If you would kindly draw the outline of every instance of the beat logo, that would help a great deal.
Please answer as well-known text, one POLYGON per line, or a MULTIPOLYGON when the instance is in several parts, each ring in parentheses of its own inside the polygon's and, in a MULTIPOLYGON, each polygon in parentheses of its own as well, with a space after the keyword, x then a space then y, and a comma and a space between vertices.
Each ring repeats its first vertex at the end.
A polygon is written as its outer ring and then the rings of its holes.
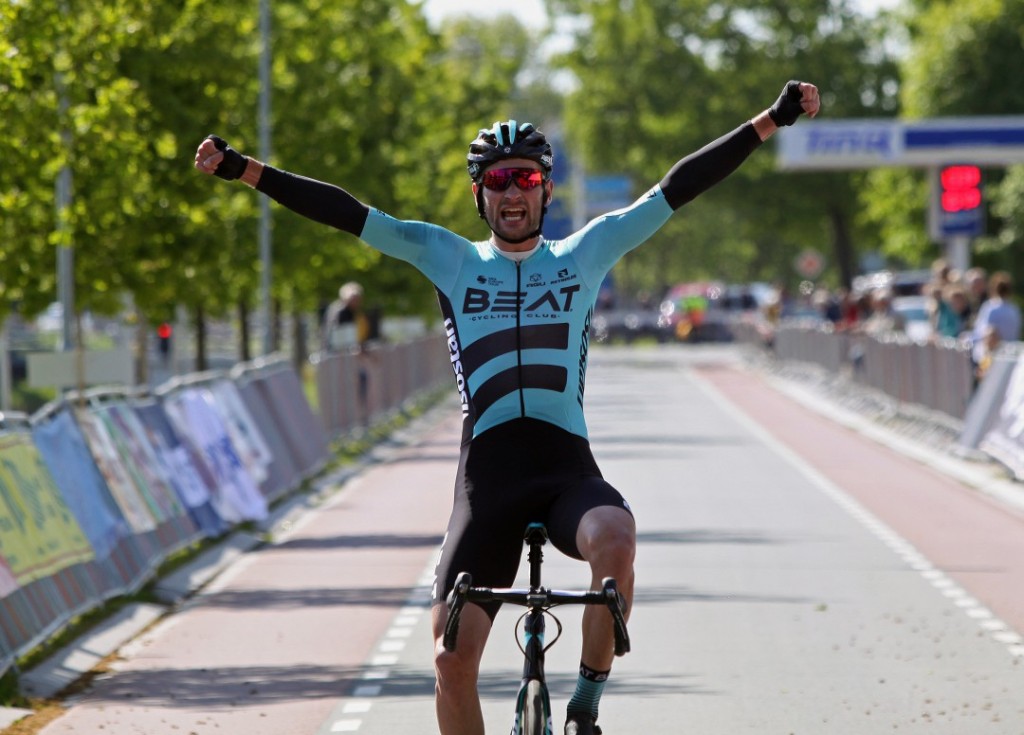
POLYGON ((521 310, 529 314, 542 310, 559 313, 571 311, 573 298, 581 289, 579 283, 557 289, 549 289, 542 295, 524 306, 528 294, 521 291, 498 291, 493 295, 486 290, 471 288, 467 288, 462 309, 463 313, 470 315, 488 313, 515 313, 521 310))

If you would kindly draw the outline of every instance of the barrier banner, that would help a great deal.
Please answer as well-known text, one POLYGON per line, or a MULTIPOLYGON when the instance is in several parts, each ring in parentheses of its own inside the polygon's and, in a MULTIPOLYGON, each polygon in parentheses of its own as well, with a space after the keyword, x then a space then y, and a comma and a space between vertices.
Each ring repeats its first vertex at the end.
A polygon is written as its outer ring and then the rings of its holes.
POLYGON ((157 522, 161 523, 184 515, 184 509, 168 483, 156 454, 146 437, 132 409, 123 402, 93 408, 95 415, 105 422, 124 465, 157 522))
POLYGON ((220 380, 209 386, 215 399, 214 405, 225 425, 233 445, 253 480, 260 486, 266 479, 272 456, 265 440, 244 403, 237 387, 232 381, 220 380))
POLYGON ((165 400, 165 407, 169 416, 181 435, 189 437, 201 451, 203 458, 215 477, 213 504, 220 516, 231 523, 266 519, 268 511, 266 502, 246 470, 232 444, 225 425, 214 406, 213 394, 209 390, 201 388, 187 388, 165 400))
POLYGON ((14 592, 18 589, 18 584, 13 572, 5 559, 0 556, 0 599, 5 598, 14 592))
POLYGON ((85 409, 75 409, 76 420, 96 465, 129 527, 137 534, 144 534, 155 530, 157 526, 154 519, 137 489, 128 476, 104 422, 98 417, 85 409))
POLYGON ((985 437, 980 446, 981 450, 1006 466, 1018 480, 1024 480, 1024 359, 1018 358, 1005 390, 998 416, 992 429, 985 437))
POLYGON ((72 511, 90 542, 98 559, 106 559, 112 552, 120 539, 129 535, 130 531, 111 495, 70 412, 63 410, 45 423, 34 427, 32 433, 34 443, 45 462, 65 501, 72 511))
POLYGON ((325 464, 329 455, 328 441, 323 425, 310 408, 294 370, 287 369, 260 376, 256 382, 265 393, 270 411, 285 432, 285 437, 297 465, 303 473, 311 473, 325 464))
POLYGON ((0 552, 20 585, 51 575, 74 564, 89 561, 94 557, 92 548, 31 440, 31 436, 27 433, 0 435, 0 552))
POLYGON ((216 512, 211 503, 211 493, 187 449, 174 430, 161 405, 155 402, 147 402, 133 407, 148 436, 158 461, 162 465, 172 487, 189 510, 196 523, 208 537, 217 536, 227 530, 227 525, 216 512))
POLYGON ((273 460, 268 467, 268 476, 260 486, 261 491, 266 498, 273 500, 296 487, 302 482, 302 474, 296 466, 283 434, 283 428, 274 419, 262 393, 254 382, 248 381, 239 386, 240 394, 245 403, 250 414, 261 428, 262 434, 270 447, 273 460))
POLYGON ((970 400, 964 418, 962 432, 957 441, 960 445, 972 450, 978 449, 981 442, 992 429, 998 417, 1010 381, 1014 373, 1018 357, 998 352, 970 400))

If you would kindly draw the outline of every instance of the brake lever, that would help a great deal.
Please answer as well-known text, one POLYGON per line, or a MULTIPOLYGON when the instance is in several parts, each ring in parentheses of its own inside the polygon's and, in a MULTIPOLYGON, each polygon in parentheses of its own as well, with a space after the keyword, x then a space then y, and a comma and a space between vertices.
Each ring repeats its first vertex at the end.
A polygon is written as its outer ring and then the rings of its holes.
POLYGON ((461 615, 462 610, 466 601, 468 591, 472 583, 472 578, 469 573, 463 572, 456 579, 455 583, 446 600, 448 614, 443 635, 443 645, 445 650, 450 652, 455 650, 456 646, 461 615))

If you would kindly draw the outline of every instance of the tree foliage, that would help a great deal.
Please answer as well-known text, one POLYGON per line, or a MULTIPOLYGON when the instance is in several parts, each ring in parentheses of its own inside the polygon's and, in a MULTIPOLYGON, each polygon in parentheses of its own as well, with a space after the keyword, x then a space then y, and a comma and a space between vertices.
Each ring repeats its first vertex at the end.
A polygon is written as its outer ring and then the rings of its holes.
MULTIPOLYGON (((1024 105, 1024 88, 1011 83, 1022 45, 1024 0, 914 1, 906 15, 867 19, 854 12, 849 0, 546 0, 550 16, 575 19, 565 51, 545 66, 540 38, 507 16, 491 23, 466 18, 432 29, 414 0, 274 0, 272 24, 272 165, 339 184, 367 203, 403 218, 436 221, 475 240, 488 235, 473 206, 463 156, 476 131, 499 119, 530 120, 560 134, 570 155, 595 173, 625 173, 639 193, 659 180, 675 161, 765 109, 790 77, 818 84, 826 117, 886 117, 902 112, 914 116, 1017 113, 1024 105), (897 68, 889 50, 891 29, 907 26, 907 63, 897 68), (567 93, 551 85, 549 74, 574 80, 567 93)), ((258 156, 258 60, 262 44, 253 0, 14 0, 0 4, 0 112, 6 128, 0 146, 0 310, 36 314, 56 297, 56 245, 74 247, 77 307, 111 314, 131 299, 146 320, 167 320, 179 306, 214 316, 256 306, 261 274, 257 240, 260 198, 246 187, 200 176, 191 167, 193 152, 204 135, 215 131, 245 153, 258 156), (74 202, 58 224, 54 182, 65 167, 72 172, 74 202)), ((812 246, 826 253, 833 282, 848 281, 859 255, 883 243, 888 253, 919 261, 935 248, 923 234, 924 180, 910 172, 793 174, 776 171, 770 143, 727 180, 688 206, 646 246, 625 261, 619 275, 633 289, 657 290, 671 281, 704 278, 789 280, 795 253, 812 246)), ((433 312, 433 290, 409 265, 387 259, 348 237, 273 207, 273 296, 286 312, 310 311, 333 297, 342 281, 363 281, 370 301, 395 312, 433 312)), ((998 227, 983 245, 988 258, 1005 260, 1020 235, 1019 174, 1000 182, 998 172, 987 172, 998 227)))
MULTIPOLYGON (((0 308, 35 315, 56 298, 56 245, 67 244, 75 253, 76 307, 113 314, 130 298, 145 320, 171 319, 180 305, 198 314, 225 316, 242 303, 251 309, 257 301, 261 266, 257 243, 260 197, 244 187, 201 176, 191 168, 195 148, 207 133, 216 132, 244 152, 258 157, 259 35, 257 4, 249 0, 222 0, 214 5, 196 0, 35 0, 0 4, 0 110, 7 134, 0 141, 0 297, 0 308), (60 170, 70 169, 74 188, 72 204, 58 227, 54 188, 60 170)), ((512 96, 516 75, 532 43, 524 29, 507 18, 492 24, 454 23, 437 32, 428 27, 418 3, 389 0, 274 0, 272 6, 272 165, 340 184, 369 203, 407 218, 442 218, 455 229, 482 236, 468 192, 463 151, 477 128, 512 96)), ((433 291, 409 266, 393 261, 379 265, 380 255, 350 238, 274 207, 273 290, 275 300, 289 311, 309 311, 333 297, 343 280, 363 279, 372 302, 405 313, 432 309, 433 291)))
MULTIPOLYGON (((1024 87, 1015 82, 1024 48, 1024 0, 943 0, 931 3, 916 0, 905 17, 911 45, 902 67, 901 106, 906 118, 1018 115, 1024 108, 1024 87)), ((924 228, 929 192, 925 172, 902 170, 873 173, 869 179, 869 193, 865 198, 867 216, 885 228, 887 252, 901 255, 906 260, 922 262, 941 253, 938 246, 929 240, 924 228)), ((1015 269, 1018 277, 1024 277, 1023 263, 1016 263, 1012 245, 1020 242, 1014 233, 1020 232, 1011 220, 1001 221, 1012 208, 1003 203, 992 205, 994 235, 976 242, 975 257, 986 267, 1015 269)), ((986 187, 996 203, 1012 201, 1012 194, 1000 195, 1002 170, 994 167, 985 171, 986 187)), ((1014 182, 1007 181, 1008 191, 1014 191, 1014 182)))
MULTIPOLYGON (((791 77, 813 82, 821 89, 824 115, 841 117, 891 114, 896 85, 894 64, 884 52, 880 30, 853 12, 848 3, 811 0, 784 3, 651 0, 622 0, 610 3, 593 0, 549 0, 550 11, 582 17, 573 49, 560 60, 578 78, 578 91, 567 101, 566 126, 591 170, 628 173, 641 189, 656 183, 677 159, 741 124, 770 105, 791 77)), ((833 277, 848 280, 854 259, 853 239, 867 236, 856 220, 855 191, 860 177, 849 174, 786 174, 776 171, 769 149, 755 154, 736 174, 688 206, 622 268, 635 288, 658 289, 668 281, 704 278, 789 280, 795 276, 791 265, 797 252, 811 246, 832 255, 831 262, 841 265, 833 277)))

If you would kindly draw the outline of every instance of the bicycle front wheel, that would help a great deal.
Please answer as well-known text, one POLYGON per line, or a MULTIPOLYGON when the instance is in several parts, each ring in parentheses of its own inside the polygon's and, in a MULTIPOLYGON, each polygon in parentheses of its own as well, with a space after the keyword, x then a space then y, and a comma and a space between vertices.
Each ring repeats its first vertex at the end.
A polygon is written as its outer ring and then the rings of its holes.
POLYGON ((519 717, 519 735, 551 735, 548 698, 542 682, 535 680, 531 680, 527 683, 522 702, 519 717))

